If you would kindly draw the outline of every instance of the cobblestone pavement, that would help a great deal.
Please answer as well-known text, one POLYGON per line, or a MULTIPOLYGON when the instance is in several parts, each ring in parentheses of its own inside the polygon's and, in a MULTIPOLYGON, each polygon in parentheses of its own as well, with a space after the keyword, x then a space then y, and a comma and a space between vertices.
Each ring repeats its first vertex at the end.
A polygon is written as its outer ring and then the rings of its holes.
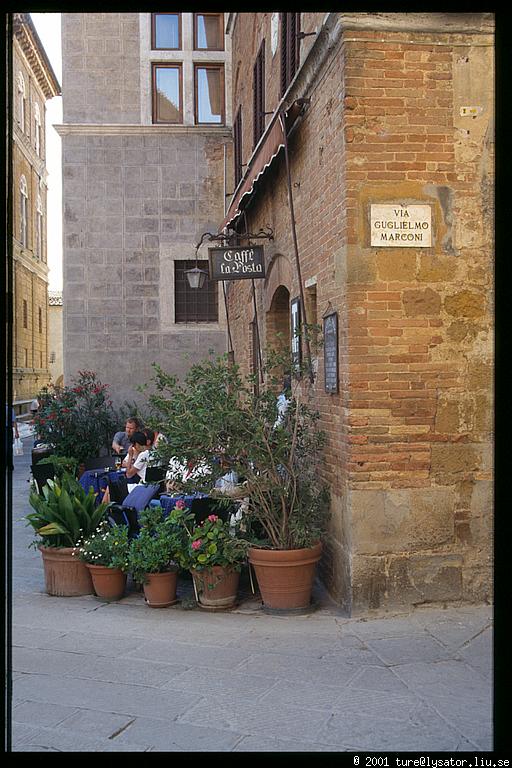
POLYGON ((24 457, 16 457, 13 478, 13 658, 12 751, 168 752, 179 751, 257 752, 482 751, 492 750, 492 607, 485 605, 424 606, 407 613, 373 613, 367 618, 349 618, 317 588, 317 610, 305 616, 271 616, 263 612, 245 577, 241 604, 232 612, 211 614, 192 607, 190 580, 180 579, 178 606, 155 610, 145 606, 141 593, 131 588, 120 602, 106 603, 93 596, 62 598, 46 595, 40 553, 27 547, 34 536, 21 518, 29 511, 28 499, 31 438, 26 437, 24 457))

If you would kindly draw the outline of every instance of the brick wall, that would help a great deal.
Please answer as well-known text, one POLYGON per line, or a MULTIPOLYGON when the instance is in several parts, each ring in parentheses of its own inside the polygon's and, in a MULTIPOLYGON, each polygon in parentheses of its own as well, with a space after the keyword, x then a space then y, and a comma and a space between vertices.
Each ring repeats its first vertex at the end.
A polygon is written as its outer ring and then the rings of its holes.
MULTIPOLYGON (((340 395, 326 395, 321 354, 315 396, 328 437, 325 475, 331 487, 332 521, 322 571, 333 595, 351 611, 448 599, 487 599, 491 593, 492 423, 493 309, 492 305, 493 35, 444 31, 444 20, 422 27, 408 20, 377 32, 353 14, 309 89, 310 107, 289 143, 294 202, 303 281, 316 284, 317 322, 329 306, 339 311, 340 395), (370 204, 398 202, 431 206, 433 237, 432 248, 376 248, 370 246, 370 204), (461 106, 477 106, 475 117, 461 113, 461 106)), ((282 283, 294 298, 298 294, 283 158, 275 162, 247 211, 249 231, 272 225, 275 239, 267 248, 267 280, 257 282, 259 326, 264 339, 273 292, 282 283), (290 268, 282 281, 271 277, 284 259, 290 268)), ((234 81, 233 110, 241 99, 247 124, 252 113, 252 63, 260 44, 257 32, 250 36, 240 20, 233 31, 233 54, 241 63, 234 81)), ((236 359, 248 367, 249 323, 253 315, 248 285, 231 286, 229 296, 236 359)), ((266 14, 252 26, 263 33, 266 14)))

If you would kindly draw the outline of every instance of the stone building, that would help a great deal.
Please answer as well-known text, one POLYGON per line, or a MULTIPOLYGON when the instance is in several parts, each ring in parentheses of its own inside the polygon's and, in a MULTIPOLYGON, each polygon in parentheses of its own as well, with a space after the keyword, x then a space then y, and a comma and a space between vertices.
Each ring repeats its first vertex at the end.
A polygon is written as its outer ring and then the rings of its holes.
POLYGON ((184 270, 195 266, 196 246, 205 230, 214 232, 226 209, 225 167, 231 167, 231 105, 226 95, 230 86, 230 39, 224 32, 225 22, 223 13, 62 13, 63 83, 63 125, 58 128, 63 151, 63 297, 64 377, 66 382, 80 369, 93 369, 104 383, 109 383, 115 403, 138 398, 136 387, 150 380, 154 361, 173 374, 182 375, 193 361, 204 357, 210 349, 224 352, 226 345, 224 298, 214 283, 199 292, 189 289, 184 270))
POLYGON ((257 368, 255 323, 263 346, 274 341, 277 330, 300 349, 291 329, 298 309, 308 323, 326 324, 326 345, 313 362, 318 371, 312 393, 328 438, 325 476, 331 488, 332 519, 322 567, 331 594, 350 612, 444 600, 487 600, 492 592, 493 184, 494 18, 488 13, 303 13, 230 13, 227 26, 232 46, 235 191, 226 216, 218 220, 219 231, 255 232, 271 227, 274 239, 265 244, 266 278, 256 281, 256 316, 250 280, 228 283, 228 309, 235 359, 246 371, 257 368))
POLYGON ((48 366, 50 374, 51 382, 57 386, 62 386, 64 381, 63 376, 63 308, 62 291, 48 291, 48 327, 49 349, 48 366))
POLYGON ((45 129, 45 102, 60 93, 60 87, 29 14, 16 13, 12 15, 13 29, 13 57, 12 61, 13 117, 11 123, 13 147, 13 187, 12 191, 13 213, 13 401, 30 400, 49 381, 48 358, 48 324, 47 309, 48 299, 47 232, 47 183, 45 129))

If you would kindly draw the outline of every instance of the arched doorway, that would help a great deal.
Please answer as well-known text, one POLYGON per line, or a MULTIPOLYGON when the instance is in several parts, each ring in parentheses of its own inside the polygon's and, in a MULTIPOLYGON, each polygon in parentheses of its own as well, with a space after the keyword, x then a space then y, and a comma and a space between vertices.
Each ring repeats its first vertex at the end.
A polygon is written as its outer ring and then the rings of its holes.
POLYGON ((266 342, 268 346, 277 349, 290 349, 290 292, 285 286, 281 285, 275 290, 270 303, 270 307, 266 315, 266 342))

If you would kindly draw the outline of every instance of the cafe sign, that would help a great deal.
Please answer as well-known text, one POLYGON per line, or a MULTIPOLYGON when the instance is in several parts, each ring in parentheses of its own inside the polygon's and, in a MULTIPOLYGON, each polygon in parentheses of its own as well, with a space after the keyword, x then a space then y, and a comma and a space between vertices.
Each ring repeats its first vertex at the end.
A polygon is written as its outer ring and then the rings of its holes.
POLYGON ((372 204, 370 212, 371 246, 384 247, 431 247, 432 239, 431 205, 407 205, 398 203, 396 204, 372 204))
POLYGON ((265 270, 264 251, 263 246, 254 245, 250 246, 223 248, 208 248, 210 279, 214 281, 233 280, 261 278, 265 278, 265 270))

